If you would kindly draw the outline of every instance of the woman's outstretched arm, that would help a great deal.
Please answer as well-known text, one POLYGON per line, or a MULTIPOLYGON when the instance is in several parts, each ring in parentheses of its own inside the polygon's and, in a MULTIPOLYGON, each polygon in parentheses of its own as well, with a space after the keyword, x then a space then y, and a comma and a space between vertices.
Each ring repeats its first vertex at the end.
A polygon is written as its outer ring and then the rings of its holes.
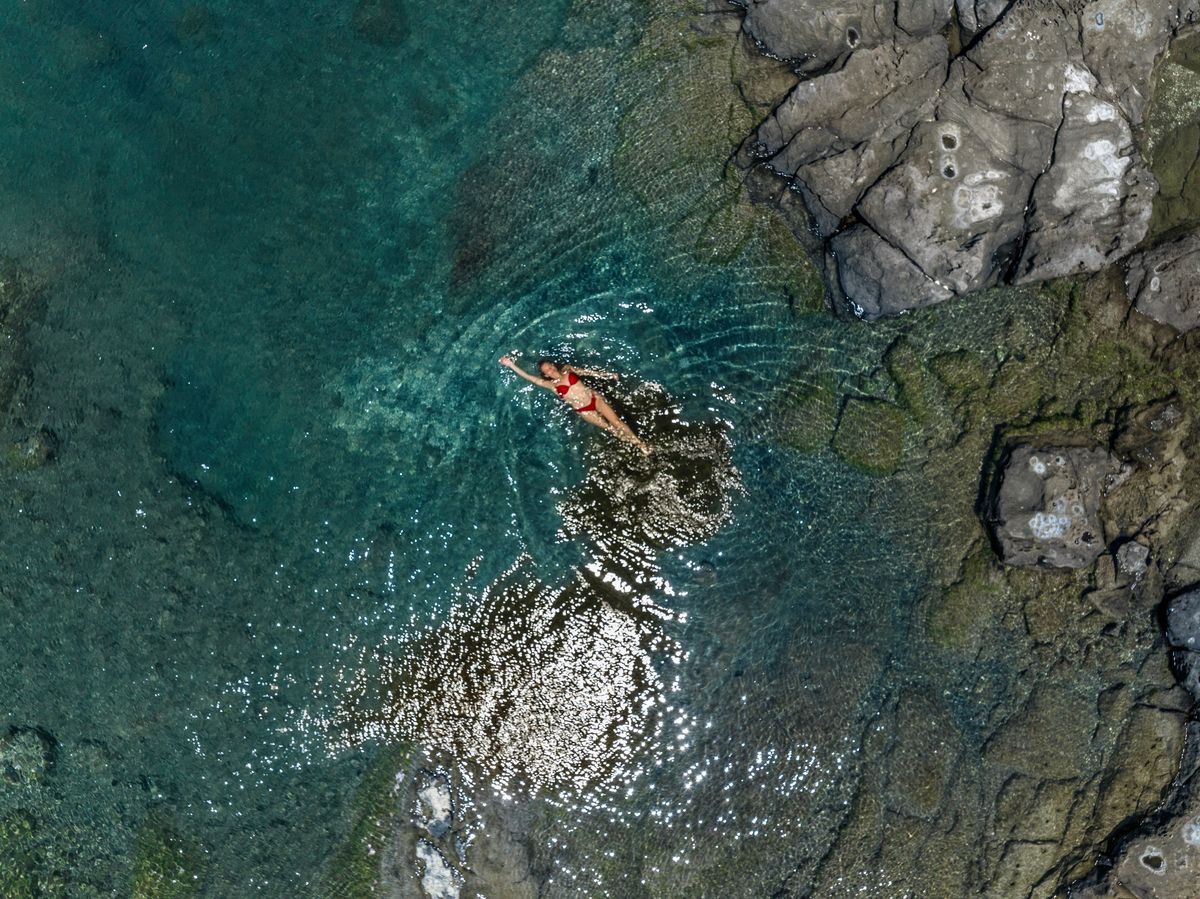
POLYGON ((499 361, 501 365, 511 370, 516 374, 528 381, 540 387, 550 389, 554 386, 553 382, 539 377, 526 372, 517 366, 510 356, 506 355, 501 357, 499 361))
POLYGON ((602 370, 582 368, 577 366, 567 365, 563 367, 565 371, 574 372, 580 375, 618 380, 620 375, 602 370))

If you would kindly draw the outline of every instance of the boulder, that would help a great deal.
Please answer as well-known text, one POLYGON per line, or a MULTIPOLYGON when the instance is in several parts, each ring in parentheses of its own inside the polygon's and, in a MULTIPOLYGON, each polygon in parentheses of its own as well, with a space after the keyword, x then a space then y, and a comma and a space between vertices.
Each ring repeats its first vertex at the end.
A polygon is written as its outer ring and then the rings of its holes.
POLYGON ((1170 602, 1167 608, 1167 639, 1169 644, 1176 649, 1200 653, 1200 590, 1192 590, 1177 597, 1170 602))
POLYGON ((1003 465, 990 514, 993 537, 1004 562, 1011 565, 1081 568, 1090 565, 1106 547, 1099 515, 1101 500, 1108 485, 1120 474, 1120 462, 1102 447, 1037 447, 1021 443, 1010 450, 1003 465))
POLYGON ((1020 0, 1010 3, 975 0, 955 2, 960 40, 945 40, 950 4, 914 1, 898 4, 893 15, 876 16, 874 5, 842 0, 832 8, 807 0, 751 0, 742 25, 767 53, 792 61, 796 71, 808 75, 746 141, 737 160, 746 170, 760 165, 787 180, 792 190, 760 195, 781 206, 802 202, 810 226, 828 254, 827 279, 837 309, 866 320, 891 315, 1003 283, 1027 283, 1098 270, 1131 254, 1148 230, 1157 183, 1133 136, 1145 115, 1155 60, 1196 11, 1173 0, 1152 0, 1135 8, 1113 0, 1071 6, 1020 0))
POLYGON ((864 191, 879 178, 901 150, 906 137, 919 120, 930 113, 949 60, 945 39, 936 35, 911 45, 888 44, 852 55, 842 70, 798 84, 760 127, 744 161, 764 160, 770 169, 789 178, 802 194, 819 234, 830 235, 851 212, 864 191))
POLYGON ((1168 603, 1166 617, 1167 624, 1166 635, 1167 642, 1177 653, 1177 668, 1182 677, 1182 683, 1196 699, 1200 700, 1200 588, 1185 593, 1176 597, 1168 603))
POLYGON ((1149 547, 1139 541, 1131 540, 1121 545, 1116 552, 1116 559, 1118 571, 1122 574, 1137 581, 1144 577, 1149 568, 1149 547))
POLYGON ((1161 323, 1169 325, 1178 331, 1185 332, 1200 326, 1200 234, 1191 234, 1136 254, 1129 262, 1126 283, 1129 298, 1139 312, 1161 323))
POLYGON ((833 266, 836 273, 835 286, 846 300, 848 310, 855 316, 868 321, 944 301, 954 295, 949 289, 931 279, 900 250, 869 228, 859 225, 837 234, 830 243, 833 266))

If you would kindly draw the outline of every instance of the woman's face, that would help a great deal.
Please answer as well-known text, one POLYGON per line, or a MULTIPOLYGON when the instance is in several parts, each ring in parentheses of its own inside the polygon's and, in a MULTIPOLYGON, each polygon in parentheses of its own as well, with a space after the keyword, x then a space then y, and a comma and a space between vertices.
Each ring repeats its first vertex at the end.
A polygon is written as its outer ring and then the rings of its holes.
POLYGON ((561 375, 560 370, 553 363, 543 362, 540 367, 540 370, 543 376, 548 379, 555 380, 559 379, 561 375))

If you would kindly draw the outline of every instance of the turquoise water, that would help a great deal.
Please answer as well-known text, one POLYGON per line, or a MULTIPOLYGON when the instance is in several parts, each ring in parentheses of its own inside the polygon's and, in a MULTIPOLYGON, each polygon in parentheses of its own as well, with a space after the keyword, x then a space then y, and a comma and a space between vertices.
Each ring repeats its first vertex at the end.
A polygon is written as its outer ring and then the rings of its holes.
POLYGON ((0 814, 23 808, 36 824, 33 847, 45 889, 68 895, 123 895, 141 834, 163 820, 202 858, 204 896, 313 893, 349 830, 356 786, 384 747, 417 743, 435 764, 459 769, 475 802, 499 790, 538 818, 538 855, 562 895, 635 895, 696 876, 728 878, 730 894, 758 895, 810 861, 839 824, 855 782, 858 748, 921 581, 919 531, 898 512, 887 486, 824 454, 789 451, 768 424, 785 380, 831 372, 841 383, 870 383, 886 340, 820 317, 799 317, 747 267, 703 265, 674 242, 672 214, 644 207, 617 164, 624 112, 657 85, 635 83, 620 68, 640 34, 637 6, 471 4, 444 18, 417 3, 205 5, 157 2, 125 7, 39 0, 15 8, 0 25, 2 228, 5 249, 47 283, 45 313, 29 332, 29 399, 9 425, 52 427, 62 444, 54 465, 6 476, 0 619, 2 725, 40 727, 56 739, 56 765, 43 781, 0 789, 0 814), (508 352, 558 354, 625 375, 610 394, 662 450, 645 463, 496 366, 508 352))

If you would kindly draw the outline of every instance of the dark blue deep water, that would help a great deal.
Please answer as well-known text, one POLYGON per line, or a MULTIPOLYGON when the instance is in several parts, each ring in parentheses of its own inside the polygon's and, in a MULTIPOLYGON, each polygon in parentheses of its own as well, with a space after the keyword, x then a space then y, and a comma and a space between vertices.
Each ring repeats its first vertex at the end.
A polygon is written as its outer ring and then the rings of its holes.
POLYGON ((21 809, 36 826, 28 848, 50 895, 126 895, 145 834, 165 825, 202 863, 204 896, 316 894, 350 828, 361 777, 389 747, 418 745, 437 765, 460 766, 475 800, 500 791, 534 812, 563 895, 689 891, 689 870, 701 864, 730 878, 727 895, 754 895, 805 862, 838 822, 859 764, 856 751, 921 580, 921 531, 897 507, 888 482, 856 472, 827 451, 802 455, 775 438, 770 412, 788 382, 870 380, 887 337, 796 311, 750 258, 705 262, 680 243, 677 226, 712 188, 681 168, 677 204, 646 202, 645 175, 623 153, 632 107, 661 87, 626 63, 642 40, 643 4, 362 2, 97 4, 73 0, 26 0, 0 13, 0 247, 46 284, 45 307, 26 335, 29 382, 21 423, 53 429, 61 444, 51 467, 4 475, 0 592, 0 726, 38 727, 55 739, 55 768, 42 782, 0 785, 0 816, 21 809), (550 353, 623 374, 612 395, 664 449, 643 463, 495 364, 512 350, 526 363, 550 353), (346 710, 387 683, 391 692, 367 713, 346 710))

